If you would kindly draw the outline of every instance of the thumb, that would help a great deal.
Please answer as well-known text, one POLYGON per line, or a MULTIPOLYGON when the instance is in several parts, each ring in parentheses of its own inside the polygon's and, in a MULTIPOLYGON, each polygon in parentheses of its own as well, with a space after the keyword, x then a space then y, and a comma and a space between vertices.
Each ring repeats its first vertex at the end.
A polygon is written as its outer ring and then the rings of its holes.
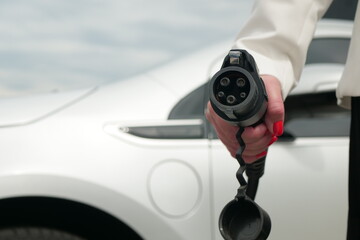
POLYGON ((283 99, 281 90, 281 86, 279 81, 276 77, 269 75, 261 75, 264 82, 268 97, 268 106, 267 111, 265 117, 265 123, 268 129, 273 135, 278 136, 282 136, 284 129, 284 114, 285 116, 283 99))

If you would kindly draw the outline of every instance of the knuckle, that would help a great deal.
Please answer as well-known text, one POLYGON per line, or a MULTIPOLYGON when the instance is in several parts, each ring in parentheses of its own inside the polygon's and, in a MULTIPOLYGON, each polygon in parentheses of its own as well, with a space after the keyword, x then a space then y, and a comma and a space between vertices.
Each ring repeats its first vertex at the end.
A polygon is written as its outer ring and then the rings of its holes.
POLYGON ((271 104, 270 106, 270 103, 267 110, 268 112, 268 114, 275 115, 280 116, 278 115, 283 115, 284 113, 284 107, 283 103, 284 102, 278 101, 278 103, 271 104))

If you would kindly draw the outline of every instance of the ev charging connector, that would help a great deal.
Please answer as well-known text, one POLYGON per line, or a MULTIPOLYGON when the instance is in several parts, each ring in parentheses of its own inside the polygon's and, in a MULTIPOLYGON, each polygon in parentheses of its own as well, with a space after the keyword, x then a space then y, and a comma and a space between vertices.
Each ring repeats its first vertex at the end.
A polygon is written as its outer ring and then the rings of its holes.
POLYGON ((259 179, 264 173, 265 161, 264 157, 251 164, 246 164, 242 158, 242 153, 246 147, 241 137, 245 127, 254 126, 262 122, 267 109, 268 100, 264 84, 258 73, 258 70, 254 58, 247 51, 234 49, 230 51, 224 60, 221 68, 211 79, 209 88, 210 92, 210 102, 215 112, 222 118, 230 123, 240 127, 236 137, 240 145, 240 147, 236 154, 236 158, 240 165, 240 167, 236 174, 236 176, 240 184, 235 198, 226 205, 220 214, 219 225, 220 232, 225 240, 266 240, 271 230, 271 221, 269 215, 259 205, 254 202, 259 179), (248 177, 248 184, 243 175, 245 170, 248 177))

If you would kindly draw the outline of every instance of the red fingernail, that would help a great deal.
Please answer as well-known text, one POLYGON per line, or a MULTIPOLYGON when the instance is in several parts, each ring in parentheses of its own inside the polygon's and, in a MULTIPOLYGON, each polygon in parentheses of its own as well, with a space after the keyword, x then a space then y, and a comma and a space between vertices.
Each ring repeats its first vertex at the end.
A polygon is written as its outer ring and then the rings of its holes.
POLYGON ((266 156, 267 155, 267 151, 265 151, 261 153, 257 155, 256 154, 256 158, 260 158, 266 156))
POLYGON ((268 145, 266 146, 269 146, 278 140, 278 137, 277 136, 273 136, 270 141, 268 145))
POLYGON ((283 125, 283 121, 278 121, 274 123, 273 126, 273 131, 275 136, 280 136, 282 135, 284 130, 283 125))

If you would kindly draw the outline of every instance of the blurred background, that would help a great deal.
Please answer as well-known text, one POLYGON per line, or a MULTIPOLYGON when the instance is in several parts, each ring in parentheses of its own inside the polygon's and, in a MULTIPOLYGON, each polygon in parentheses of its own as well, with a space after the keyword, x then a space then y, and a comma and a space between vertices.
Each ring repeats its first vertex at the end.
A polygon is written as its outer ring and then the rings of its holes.
POLYGON ((0 97, 11 97, 17 95, 24 95, 40 92, 58 91, 95 85, 120 80, 142 72, 227 38, 234 38, 251 8, 251 1, 245 0, 154 0, 150 1, 142 0, 109 0, 105 1, 95 0, 50 1, 45 0, 0 0, 0 97))
MULTIPOLYGON (((225 39, 233 39, 248 16, 251 10, 252 0, 139 0, 109 0, 105 1, 95 0, 50 1, 45 0, 0 0, 0 98, 44 92, 59 91, 96 85, 124 79, 145 71, 225 39)), ((353 18, 356 0, 335 0, 340 3, 328 12, 329 17, 353 18)))

